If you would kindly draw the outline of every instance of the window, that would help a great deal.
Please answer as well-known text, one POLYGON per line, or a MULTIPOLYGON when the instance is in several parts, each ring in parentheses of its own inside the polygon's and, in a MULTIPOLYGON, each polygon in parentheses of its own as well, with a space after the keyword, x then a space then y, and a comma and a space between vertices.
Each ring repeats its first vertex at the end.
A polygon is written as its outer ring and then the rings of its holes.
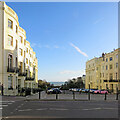
POLYGON ((28 48, 26 48, 27 54, 28 52, 28 48))
POLYGON ((20 72, 22 72, 22 65, 23 65, 21 61, 20 63, 20 72))
POLYGON ((25 57, 25 50, 24 52, 24 59, 25 57))
POLYGON ((23 51, 20 47, 19 49, 19 53, 22 57, 23 53, 23 51))
POLYGON ((12 55, 8 55, 8 68, 12 68, 12 55))
POLYGON ((28 65, 28 59, 26 57, 26 62, 28 65))
POLYGON ((9 19, 8 20, 8 27, 12 29, 13 27, 13 21, 9 19))
POLYGON ((18 87, 18 80, 16 76, 16 90, 18 87))
POLYGON ((117 71, 116 73, 116 81, 117 79, 117 71))
POLYGON ((18 61, 16 56, 16 67, 18 67, 18 61))
POLYGON ((104 74, 103 72, 103 76, 104 78, 104 74))
POLYGON ((12 89, 12 76, 8 76, 8 89, 12 89))
POLYGON ((23 43, 23 39, 20 35, 20 42, 23 43))
POLYGON ((112 57, 110 57, 110 61, 112 61, 112 57))
POLYGON ((106 62, 108 62, 108 58, 106 58, 106 62))
POLYGON ((103 71, 104 70, 104 66, 102 66, 103 71))
POLYGON ((118 63, 116 63, 116 68, 118 68, 118 63))
POLYGON ((26 67, 24 62, 24 72, 26 72, 26 67))
POLYGON ((101 74, 100 72, 100 76, 101 78, 101 74))
POLYGON ((98 70, 98 67, 95 69, 98 70))
POLYGON ((26 45, 26 40, 24 40, 24 45, 26 45))
POLYGON ((118 58, 118 54, 116 54, 116 58, 118 58))
POLYGON ((13 37, 9 35, 8 36, 8 44, 9 46, 13 46, 13 37))
POLYGON ((18 26, 16 24, 16 33, 18 33, 18 26))
POLYGON ((111 72, 109 78, 110 76, 110 80, 114 79, 113 78, 113 74, 111 72))
POLYGON ((106 70, 108 70, 108 66, 106 64, 106 70))
POLYGON ((108 79, 108 72, 106 75, 106 79, 108 79))
POLYGON ((112 69, 112 65, 110 65, 110 69, 112 69))
POLYGON ((18 41, 16 39, 16 50, 17 48, 18 41))

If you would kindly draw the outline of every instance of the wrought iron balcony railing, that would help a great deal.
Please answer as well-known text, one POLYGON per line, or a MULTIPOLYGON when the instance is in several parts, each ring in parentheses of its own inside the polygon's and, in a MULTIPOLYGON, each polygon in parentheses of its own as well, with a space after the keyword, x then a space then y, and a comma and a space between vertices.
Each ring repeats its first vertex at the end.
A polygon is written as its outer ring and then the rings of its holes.
POLYGON ((26 77, 25 81, 26 80, 29 81, 33 81, 35 79, 32 77, 26 77))
POLYGON ((25 72, 20 72, 19 71, 18 76, 27 76, 27 73, 25 72))
POLYGON ((120 82, 120 80, 104 80, 104 82, 120 82))

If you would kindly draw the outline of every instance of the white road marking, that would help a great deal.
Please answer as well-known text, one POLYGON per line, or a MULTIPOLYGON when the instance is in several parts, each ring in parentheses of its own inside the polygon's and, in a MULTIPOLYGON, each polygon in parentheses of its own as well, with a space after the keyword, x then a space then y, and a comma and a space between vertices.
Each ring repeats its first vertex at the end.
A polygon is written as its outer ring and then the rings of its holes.
POLYGON ((42 108, 44 109, 35 109, 38 110, 47 110, 47 108, 42 108))
POLYGON ((6 102, 16 102, 14 101, 0 101, 1 103, 6 102))
POLYGON ((50 110, 68 110, 68 109, 56 108, 50 108, 50 110))
POLYGON ((88 109, 80 109, 83 110, 106 110, 104 109, 110 110, 119 109, 117 108, 92 108, 88 109))
POLYGON ((7 105, 0 105, 0 106, 5 107, 9 106, 7 105))
POLYGON ((31 111, 33 109, 26 109, 24 110, 17 110, 21 112, 24 111, 31 111))

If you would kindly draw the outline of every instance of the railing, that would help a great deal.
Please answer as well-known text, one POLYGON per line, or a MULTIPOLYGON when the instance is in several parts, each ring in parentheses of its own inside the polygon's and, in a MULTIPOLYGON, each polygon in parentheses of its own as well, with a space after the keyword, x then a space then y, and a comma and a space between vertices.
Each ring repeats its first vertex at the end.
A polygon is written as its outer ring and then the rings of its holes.
POLYGON ((10 72, 14 73, 14 72, 18 73, 19 72, 19 68, 15 67, 9 67, 8 65, 7 70, 7 72, 10 72))
POLYGON ((35 79, 32 77, 26 77, 25 81, 26 80, 31 81, 35 79))
POLYGON ((109 80, 109 82, 118 82, 118 80, 109 80))
POLYGON ((27 76, 27 73, 25 72, 20 72, 19 71, 18 76, 27 76))
POLYGON ((120 80, 104 80, 104 82, 120 82, 120 80))

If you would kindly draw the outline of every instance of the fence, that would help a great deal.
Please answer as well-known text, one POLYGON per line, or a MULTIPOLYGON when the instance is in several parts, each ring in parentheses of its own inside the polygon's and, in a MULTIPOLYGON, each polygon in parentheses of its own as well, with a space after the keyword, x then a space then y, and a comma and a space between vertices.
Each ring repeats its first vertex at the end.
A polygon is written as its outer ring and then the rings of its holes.
POLYGON ((39 92, 38 97, 37 95, 36 99, 47 100, 118 100, 119 98, 119 94, 118 93, 114 94, 93 94, 89 92, 87 93, 74 92, 66 90, 67 91, 62 91, 62 93, 60 94, 48 94, 44 91, 39 92))

